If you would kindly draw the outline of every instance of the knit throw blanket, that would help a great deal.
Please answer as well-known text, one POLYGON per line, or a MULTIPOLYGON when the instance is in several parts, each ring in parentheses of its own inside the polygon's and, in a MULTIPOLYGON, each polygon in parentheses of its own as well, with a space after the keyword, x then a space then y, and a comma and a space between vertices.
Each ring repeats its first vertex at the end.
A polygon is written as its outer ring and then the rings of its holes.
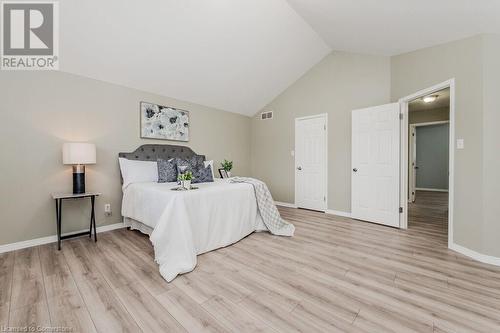
POLYGON ((264 182, 253 178, 239 177, 235 177, 230 180, 233 183, 247 183, 252 185, 254 189, 258 207, 260 213, 264 223, 270 232, 275 235, 284 236, 293 236, 295 229, 294 225, 289 223, 282 219, 269 190, 267 186, 264 182))

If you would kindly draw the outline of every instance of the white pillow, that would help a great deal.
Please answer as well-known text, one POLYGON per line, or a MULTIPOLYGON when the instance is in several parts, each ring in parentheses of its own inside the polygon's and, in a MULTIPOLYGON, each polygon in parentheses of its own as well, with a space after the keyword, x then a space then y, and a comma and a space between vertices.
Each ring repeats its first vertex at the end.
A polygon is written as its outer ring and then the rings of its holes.
POLYGON ((210 165, 212 173, 212 177, 215 178, 215 176, 213 166, 213 160, 208 160, 210 161, 204 161, 204 166, 205 168, 210 165))
POLYGON ((157 162, 148 161, 144 161, 130 160, 123 158, 119 158, 119 162, 123 180, 123 188, 124 188, 133 183, 144 182, 158 182, 158 171, 157 162))

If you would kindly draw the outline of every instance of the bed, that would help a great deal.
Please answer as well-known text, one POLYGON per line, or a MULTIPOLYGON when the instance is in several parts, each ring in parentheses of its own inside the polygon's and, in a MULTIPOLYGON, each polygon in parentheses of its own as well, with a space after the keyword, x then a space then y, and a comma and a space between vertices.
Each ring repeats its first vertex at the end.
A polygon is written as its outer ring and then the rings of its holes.
MULTIPOLYGON (((258 209, 254 188, 249 183, 232 183, 227 179, 215 179, 213 183, 204 183, 196 184, 199 189, 188 191, 173 191, 172 188, 177 187, 177 183, 141 182, 129 184, 123 187, 122 214, 126 226, 149 235, 155 251, 155 260, 159 265, 161 275, 170 282, 179 274, 190 272, 195 268, 197 255, 232 244, 254 232, 267 230, 258 209)), ((188 147, 168 145, 145 145, 130 153, 120 153, 119 157, 133 160, 148 161, 155 161, 159 158, 168 159, 175 157, 189 158, 196 154, 188 147)))

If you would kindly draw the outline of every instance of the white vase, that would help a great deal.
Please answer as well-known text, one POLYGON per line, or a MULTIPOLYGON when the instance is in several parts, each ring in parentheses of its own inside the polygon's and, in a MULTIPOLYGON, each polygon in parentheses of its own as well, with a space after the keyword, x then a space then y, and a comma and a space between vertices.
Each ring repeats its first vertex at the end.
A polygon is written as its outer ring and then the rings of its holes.
POLYGON ((191 180, 184 180, 182 181, 181 182, 181 186, 187 190, 189 190, 191 187, 191 180))
POLYGON ((227 175, 229 179, 231 176, 231 172, 229 171, 227 171, 227 175))

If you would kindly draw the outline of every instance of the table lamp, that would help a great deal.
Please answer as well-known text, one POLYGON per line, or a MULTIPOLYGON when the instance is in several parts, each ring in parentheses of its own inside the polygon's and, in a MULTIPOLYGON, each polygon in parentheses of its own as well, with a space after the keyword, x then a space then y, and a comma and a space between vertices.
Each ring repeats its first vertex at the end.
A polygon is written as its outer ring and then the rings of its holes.
POLYGON ((89 143, 63 143, 63 164, 73 166, 73 194, 80 194, 85 193, 85 165, 92 164, 96 164, 96 145, 89 143))

